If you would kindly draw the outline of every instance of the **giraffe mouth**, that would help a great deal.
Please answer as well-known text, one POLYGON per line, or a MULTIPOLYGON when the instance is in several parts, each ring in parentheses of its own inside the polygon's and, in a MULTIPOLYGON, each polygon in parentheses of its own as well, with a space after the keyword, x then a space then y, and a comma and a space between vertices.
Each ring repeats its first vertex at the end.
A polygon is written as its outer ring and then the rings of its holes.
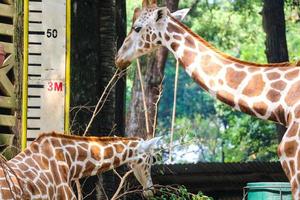
POLYGON ((117 67, 117 68, 121 69, 125 69, 132 63, 129 61, 125 60, 116 58, 116 62, 115 63, 117 67))

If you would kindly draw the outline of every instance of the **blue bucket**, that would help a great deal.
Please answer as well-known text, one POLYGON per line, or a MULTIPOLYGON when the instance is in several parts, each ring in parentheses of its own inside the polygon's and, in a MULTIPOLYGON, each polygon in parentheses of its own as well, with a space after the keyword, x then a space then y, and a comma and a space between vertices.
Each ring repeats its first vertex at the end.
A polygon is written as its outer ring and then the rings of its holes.
POLYGON ((246 187, 244 189, 244 200, 247 195, 248 198, 246 199, 251 200, 292 200, 291 187, 289 182, 255 182, 251 183, 248 183, 246 187))

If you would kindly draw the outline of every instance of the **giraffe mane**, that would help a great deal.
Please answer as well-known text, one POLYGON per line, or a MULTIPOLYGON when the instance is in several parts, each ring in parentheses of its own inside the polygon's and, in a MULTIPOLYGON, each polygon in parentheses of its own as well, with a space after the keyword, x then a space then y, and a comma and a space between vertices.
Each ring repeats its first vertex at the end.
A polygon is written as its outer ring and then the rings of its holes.
POLYGON ((42 140, 44 138, 49 137, 62 138, 75 140, 94 141, 110 142, 125 141, 135 140, 139 140, 142 138, 132 137, 111 137, 105 136, 101 137, 93 136, 88 136, 70 135, 64 134, 62 133, 53 132, 49 133, 42 133, 37 137, 36 141, 42 140))
POLYGON ((288 62, 274 63, 262 64, 253 62, 245 61, 239 59, 225 53, 218 49, 208 42, 203 38, 195 33, 188 27, 184 24, 182 23, 171 15, 169 14, 168 16, 175 22, 180 24, 184 30, 200 41, 202 43, 208 48, 212 50, 218 55, 225 59, 242 64, 257 67, 289 67, 293 66, 296 67, 300 67, 300 59, 298 62, 294 63, 288 62))

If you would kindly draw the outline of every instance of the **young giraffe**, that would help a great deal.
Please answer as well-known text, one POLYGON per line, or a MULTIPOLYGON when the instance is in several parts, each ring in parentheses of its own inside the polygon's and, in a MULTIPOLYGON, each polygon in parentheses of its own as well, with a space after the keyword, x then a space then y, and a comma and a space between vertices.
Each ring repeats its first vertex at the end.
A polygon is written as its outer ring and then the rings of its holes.
POLYGON ((239 60, 223 53, 214 48, 202 38, 194 33, 177 19, 182 19, 187 12, 186 10, 178 11, 171 14, 167 8, 160 8, 156 6, 156 0, 150 2, 144 0, 142 10, 136 8, 134 13, 132 30, 126 38, 116 57, 116 65, 120 68, 124 68, 128 66, 133 59, 150 52, 162 45, 169 49, 182 64, 187 73, 203 88, 216 98, 238 110, 266 120, 271 120, 284 125, 288 128, 278 148, 278 153, 283 168, 291 183, 293 196, 294 199, 300 199, 300 144, 299 130, 300 116, 300 73, 299 63, 295 65, 289 63, 267 64, 258 64, 239 60))
MULTIPOLYGON (((144 189, 152 187, 151 170, 152 158, 150 154, 154 146, 157 142, 159 138, 154 138, 150 140, 146 141, 136 138, 108 137, 89 137, 71 136, 59 134, 53 132, 41 135, 26 149, 11 160, 4 166, 5 170, 0 165, 0 199, 49 199, 54 200, 77 199, 71 187, 71 181, 77 180, 83 177, 95 175, 117 167, 127 163, 132 168, 136 178, 140 182, 144 189)), ((147 197, 153 195, 152 191, 147 190, 143 193, 147 197)))

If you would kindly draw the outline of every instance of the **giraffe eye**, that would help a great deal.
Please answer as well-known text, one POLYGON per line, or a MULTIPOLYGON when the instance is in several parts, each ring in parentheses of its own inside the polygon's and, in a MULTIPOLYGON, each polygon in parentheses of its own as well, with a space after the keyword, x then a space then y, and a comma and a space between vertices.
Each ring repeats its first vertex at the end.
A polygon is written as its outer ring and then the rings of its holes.
POLYGON ((137 33, 141 31, 140 30, 143 28, 141 27, 133 27, 133 28, 137 33))

